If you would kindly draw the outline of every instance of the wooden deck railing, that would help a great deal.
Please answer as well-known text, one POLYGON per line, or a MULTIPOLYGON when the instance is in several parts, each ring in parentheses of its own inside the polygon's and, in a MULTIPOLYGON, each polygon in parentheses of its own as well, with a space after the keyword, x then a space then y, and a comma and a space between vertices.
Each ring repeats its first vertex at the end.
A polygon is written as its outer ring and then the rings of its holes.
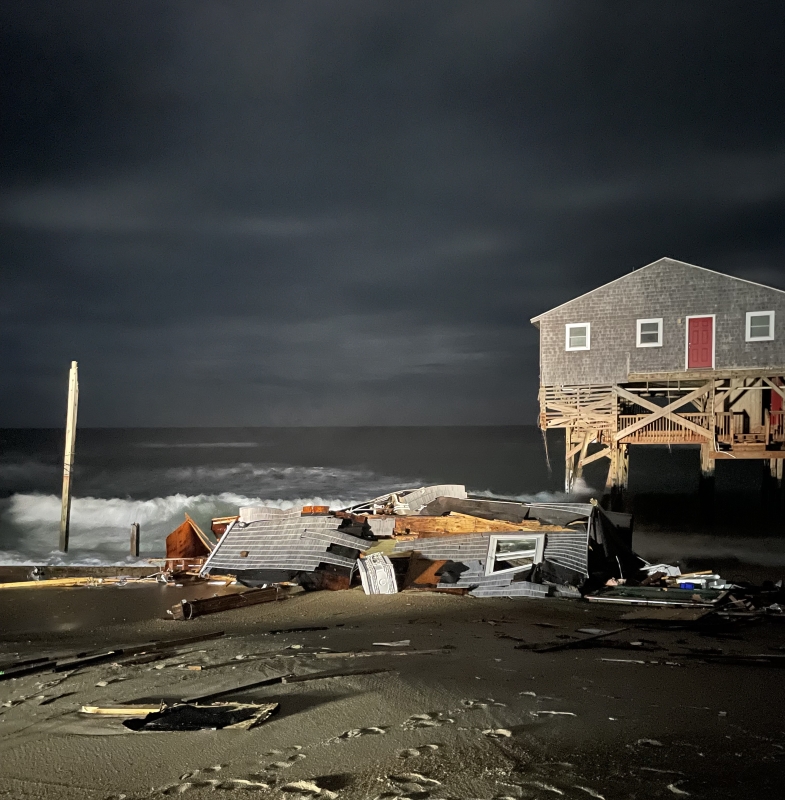
MULTIPOLYGON (((621 440, 625 443, 632 444, 704 443, 707 438, 683 426, 679 425, 677 421, 666 417, 661 417, 654 420, 649 424, 635 431, 621 440)), ((703 428, 708 427, 709 414, 704 413, 687 413, 678 415, 703 428)), ((619 415, 618 422, 620 430, 645 419, 652 414, 642 414, 638 415, 619 415)))

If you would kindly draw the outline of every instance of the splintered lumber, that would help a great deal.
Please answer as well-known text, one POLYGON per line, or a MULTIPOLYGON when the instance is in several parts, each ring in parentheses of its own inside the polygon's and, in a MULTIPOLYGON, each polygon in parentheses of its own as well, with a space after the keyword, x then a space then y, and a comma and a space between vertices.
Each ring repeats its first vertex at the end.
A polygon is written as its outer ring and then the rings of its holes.
POLYGON ((116 659, 121 656, 130 656, 151 652, 159 652, 170 649, 174 649, 191 644, 221 637, 225 634, 222 630, 188 637, 156 641, 99 652, 80 652, 61 659, 46 657, 17 662, 0 669, 0 680, 8 679, 50 670, 61 672, 102 663, 116 659))
POLYGON ((419 536, 436 535, 443 536, 447 535, 480 532, 507 532, 528 529, 542 529, 537 521, 527 521, 519 523, 514 523, 496 520, 491 520, 456 512, 451 512, 447 515, 441 516, 400 516, 395 518, 394 534, 396 537, 414 534, 419 536))
POLYGON ((627 631, 630 627, 626 627, 588 636, 581 639, 561 642, 540 647, 534 648, 533 652, 543 653, 569 649, 581 648, 599 639, 607 637, 627 631))
POLYGON ((246 592, 229 594, 205 599, 188 601, 184 600, 172 607, 172 617, 177 620, 189 620, 202 615, 220 612, 268 602, 283 600, 288 597, 288 591, 283 588, 276 586, 272 588, 251 590, 246 592))
POLYGON ((294 676, 291 672, 277 676, 266 678, 210 693, 182 699, 182 702, 187 704, 202 703, 232 694, 245 692, 254 689, 283 683, 294 676))
POLYGON ((138 706, 132 705, 124 706, 104 707, 85 705, 81 706, 79 713, 99 716, 129 718, 142 718, 154 713, 159 713, 164 709, 165 705, 161 703, 156 706, 138 706))
POLYGON ((362 658, 363 657, 388 656, 405 656, 420 655, 449 654, 452 650, 443 649, 411 650, 391 650, 369 651, 348 651, 306 653, 302 655, 308 655, 318 659, 362 658))
POLYGON ((205 557, 209 555, 212 550, 212 544, 191 518, 186 514, 186 520, 166 537, 166 560, 185 560, 205 557))
MULTIPOLYGON (((61 578, 11 582, 9 583, 0 583, 0 589, 23 588, 63 588, 83 586, 108 585, 127 582, 128 578, 124 577, 70 577, 68 578, 61 578)), ((131 578, 130 580, 139 581, 140 579, 131 578)))

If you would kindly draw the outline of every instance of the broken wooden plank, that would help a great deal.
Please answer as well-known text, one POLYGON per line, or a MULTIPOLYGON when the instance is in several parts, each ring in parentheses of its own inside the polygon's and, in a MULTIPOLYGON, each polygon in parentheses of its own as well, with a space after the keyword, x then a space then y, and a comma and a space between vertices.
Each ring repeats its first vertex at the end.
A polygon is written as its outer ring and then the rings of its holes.
POLYGON ((276 586, 265 589, 258 589, 191 601, 183 600, 171 608, 172 617, 177 620, 189 620, 199 616, 269 602, 287 599, 289 592, 284 588, 276 586))
POLYGON ((544 652, 553 652, 561 650, 579 648, 600 639, 627 631, 630 627, 626 627, 588 636, 581 639, 561 642, 540 647, 534 648, 533 652, 543 653, 544 652))
POLYGON ((399 516, 395 518, 394 536, 409 535, 446 535, 479 532, 508 532, 531 528, 539 528, 539 524, 535 521, 528 521, 521 523, 514 523, 497 520, 491 520, 458 512, 452 512, 442 516, 399 516))
POLYGON ((282 683, 295 676, 291 673, 287 673, 280 675, 266 678, 210 693, 187 698, 183 698, 182 702, 187 704, 205 702, 234 693, 240 693, 254 689, 282 683))
POLYGON ((370 651, 353 651, 331 652, 322 652, 302 654, 321 659, 344 658, 355 658, 381 656, 405 656, 418 655, 449 654, 451 650, 441 648, 439 649, 418 650, 370 651))
POLYGON ((86 705, 81 706, 79 713, 84 714, 110 717, 131 718, 138 717, 142 718, 154 713, 160 713, 165 707, 164 702, 156 706, 146 706, 136 705, 105 707, 86 705))

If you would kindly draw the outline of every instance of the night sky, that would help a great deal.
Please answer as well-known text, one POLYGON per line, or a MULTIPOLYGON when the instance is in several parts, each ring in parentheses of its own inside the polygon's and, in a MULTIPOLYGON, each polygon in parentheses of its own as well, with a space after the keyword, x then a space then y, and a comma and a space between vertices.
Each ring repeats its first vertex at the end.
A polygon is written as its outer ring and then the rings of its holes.
POLYGON ((537 334, 529 318, 664 255, 785 288, 785 7, 782 2, 557 2, 458 2, 156 0, 11 2, 0 9, 0 349, 0 426, 63 425, 68 365, 80 361, 80 424, 93 426, 198 425, 533 424, 536 418, 537 334))

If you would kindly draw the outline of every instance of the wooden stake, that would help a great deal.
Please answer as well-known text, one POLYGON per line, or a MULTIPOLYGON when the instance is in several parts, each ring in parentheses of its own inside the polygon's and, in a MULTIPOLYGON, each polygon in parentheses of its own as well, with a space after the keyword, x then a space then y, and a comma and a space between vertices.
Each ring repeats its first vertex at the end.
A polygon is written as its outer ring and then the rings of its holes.
POLYGON ((139 557, 140 547, 140 523, 132 523, 130 531, 130 554, 135 557, 139 557))
POLYGON ((76 361, 72 361, 69 376, 69 384, 63 477, 59 549, 63 552, 68 552, 71 500, 71 478, 73 465, 77 418, 78 398, 78 367, 76 361))

